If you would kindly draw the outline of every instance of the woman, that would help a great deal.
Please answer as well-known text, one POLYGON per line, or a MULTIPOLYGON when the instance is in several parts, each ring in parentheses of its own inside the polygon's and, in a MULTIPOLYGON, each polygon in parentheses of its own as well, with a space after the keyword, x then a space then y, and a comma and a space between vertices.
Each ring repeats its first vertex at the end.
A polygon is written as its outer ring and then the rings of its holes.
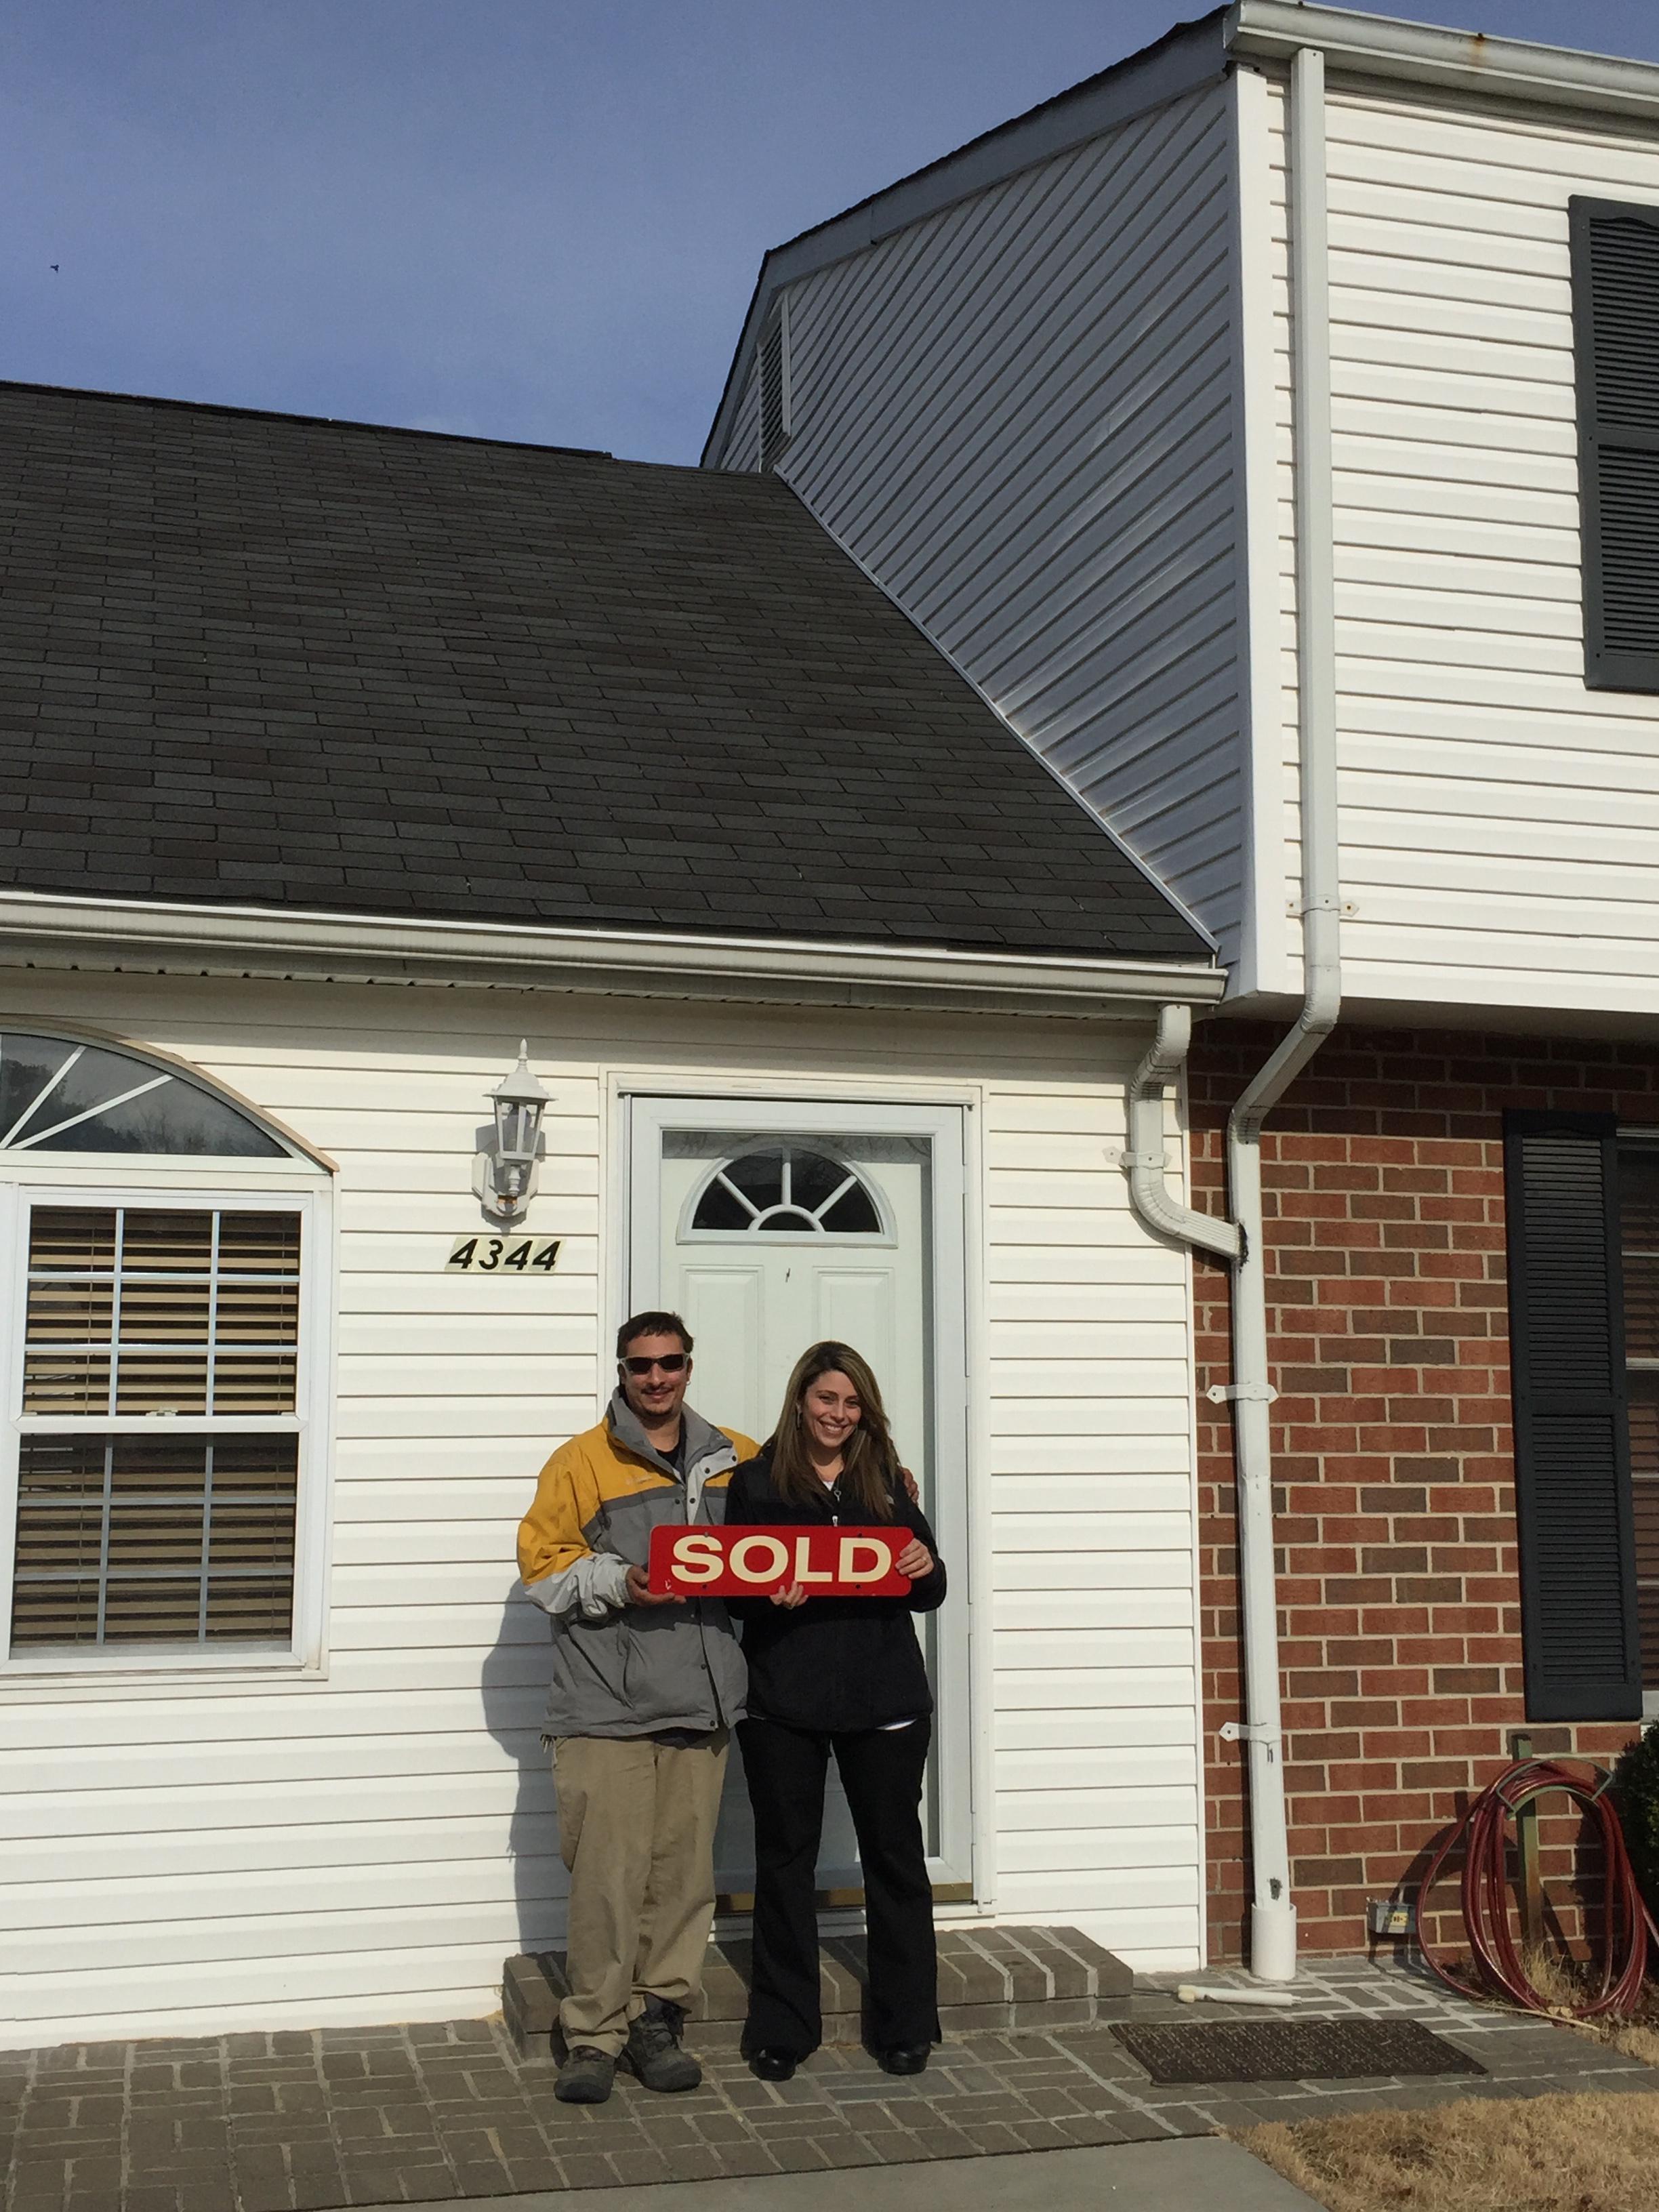
POLYGON ((882 2064, 892 2074, 920 2074, 939 2033, 935 1940, 920 1808, 933 1703, 910 1613, 939 1607, 946 1581, 927 1520, 905 1492, 876 1381, 866 1362, 848 1346, 832 1340, 813 1346, 795 1365, 775 1437, 732 1475, 725 1516, 729 1524, 898 1523, 911 1534, 896 1564, 913 1582, 905 1597, 819 1597, 793 1583, 766 1599, 735 1601, 749 1671, 748 1718, 738 1727, 757 1833, 753 1979, 743 2049, 761 2079, 786 2081, 822 2039, 815 1884, 828 1758, 833 1751, 857 1834, 866 1894, 870 2039, 882 2064))

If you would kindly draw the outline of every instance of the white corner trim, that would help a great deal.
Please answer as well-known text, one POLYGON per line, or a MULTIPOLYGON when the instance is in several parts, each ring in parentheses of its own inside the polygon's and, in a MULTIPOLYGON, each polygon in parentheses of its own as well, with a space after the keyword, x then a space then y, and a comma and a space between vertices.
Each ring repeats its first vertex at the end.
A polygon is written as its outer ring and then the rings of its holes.
POLYGON ((1200 961, 1071 958, 775 938, 750 939, 338 915, 309 910, 94 899, 13 890, 0 892, 0 966, 131 968, 309 980, 489 986, 649 996, 747 998, 787 1003, 990 1005, 1001 1011, 1064 1012, 1083 1016, 1169 1000, 1199 1006, 1218 1002, 1226 987, 1223 970, 1200 961))
POLYGON ((1284 786, 1285 731, 1273 282, 1274 258, 1268 83, 1257 70, 1241 67, 1231 82, 1234 192, 1234 439, 1235 442, 1237 632, 1241 659, 1240 780, 1244 814, 1243 928, 1231 995, 1238 998, 1266 988, 1289 989, 1285 916, 1285 839, 1290 828, 1284 786))

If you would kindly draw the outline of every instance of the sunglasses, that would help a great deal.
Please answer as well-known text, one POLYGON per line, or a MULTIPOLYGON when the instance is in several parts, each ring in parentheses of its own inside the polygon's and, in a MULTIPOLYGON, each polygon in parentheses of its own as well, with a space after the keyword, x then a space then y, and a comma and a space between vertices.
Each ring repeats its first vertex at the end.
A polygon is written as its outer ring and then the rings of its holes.
POLYGON ((659 1369, 667 1375, 678 1375, 687 1366, 688 1354, 680 1352, 657 1358, 626 1357, 618 1363, 631 1376, 642 1377, 654 1369, 659 1369))

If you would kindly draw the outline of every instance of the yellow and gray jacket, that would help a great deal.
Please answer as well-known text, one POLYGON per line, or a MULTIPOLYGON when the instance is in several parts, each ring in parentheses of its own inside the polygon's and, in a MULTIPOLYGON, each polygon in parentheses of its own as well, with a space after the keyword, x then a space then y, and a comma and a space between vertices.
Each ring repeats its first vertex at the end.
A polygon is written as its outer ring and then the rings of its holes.
POLYGON ((686 1407, 684 1479, 651 1445, 621 1391, 616 1393, 601 1425, 572 1439, 552 1455, 540 1474, 535 1500, 520 1528, 519 1570, 528 1595, 551 1617, 553 1661, 546 1734, 618 1737, 727 1726, 744 1716, 746 1669, 724 1605, 714 1598, 653 1607, 629 1604, 625 1580, 628 1565, 647 1565, 651 1530, 660 1523, 721 1522, 731 1471, 757 1448, 739 1432, 714 1428, 686 1407))

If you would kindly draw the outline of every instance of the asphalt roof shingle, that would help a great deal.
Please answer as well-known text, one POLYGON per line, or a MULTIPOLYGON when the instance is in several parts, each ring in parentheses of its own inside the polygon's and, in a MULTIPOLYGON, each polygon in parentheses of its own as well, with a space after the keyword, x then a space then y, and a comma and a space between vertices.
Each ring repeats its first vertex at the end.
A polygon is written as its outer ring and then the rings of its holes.
POLYGON ((792 936, 1078 956, 1206 959, 1205 942, 775 479, 617 461, 606 456, 153 401, 0 385, 0 884, 35 890, 536 924, 792 936))

